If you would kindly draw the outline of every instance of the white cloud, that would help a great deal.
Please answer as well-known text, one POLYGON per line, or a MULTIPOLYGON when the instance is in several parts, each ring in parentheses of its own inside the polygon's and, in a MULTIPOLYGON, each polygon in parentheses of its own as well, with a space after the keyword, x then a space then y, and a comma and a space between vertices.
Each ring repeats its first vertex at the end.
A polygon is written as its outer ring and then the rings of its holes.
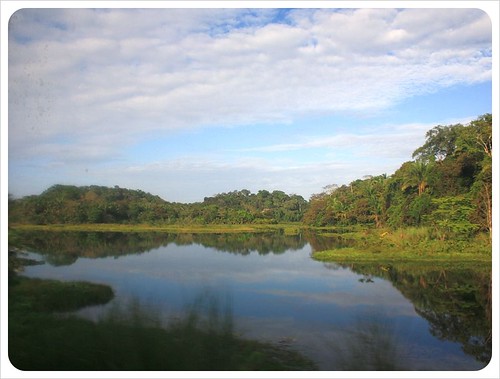
MULTIPOLYGON (((419 9, 297 10, 280 17, 276 10, 213 9, 174 9, 154 10, 22 9, 12 16, 9 28, 9 158, 14 161, 31 157, 60 161, 75 161, 84 151, 96 159, 120 158, 122 150, 147 136, 192 128, 282 123, 310 115, 349 112, 359 114, 387 108, 417 94, 431 93, 448 86, 491 80, 491 26, 485 13, 469 9, 419 9), (62 138, 66 143, 58 149, 62 138)), ((274 150, 336 145, 349 136, 338 136, 323 142, 308 141, 303 145, 275 145, 267 148, 274 150)), ((367 143, 373 136, 356 137, 358 143, 367 143)))
MULTIPOLYGON (((279 152, 284 152, 324 148, 333 152, 337 150, 348 151, 352 159, 356 159, 357 156, 375 156, 379 159, 386 157, 404 157, 409 158, 414 150, 424 142, 425 132, 436 126, 433 124, 414 124, 388 125, 383 126, 377 125, 370 127, 370 125, 360 128, 361 131, 348 133, 344 132, 331 135, 315 136, 302 136, 294 138, 300 142, 292 143, 283 143, 235 150, 243 153, 252 152, 264 152, 268 153, 279 152)), ((456 121, 466 123, 471 119, 456 121)))

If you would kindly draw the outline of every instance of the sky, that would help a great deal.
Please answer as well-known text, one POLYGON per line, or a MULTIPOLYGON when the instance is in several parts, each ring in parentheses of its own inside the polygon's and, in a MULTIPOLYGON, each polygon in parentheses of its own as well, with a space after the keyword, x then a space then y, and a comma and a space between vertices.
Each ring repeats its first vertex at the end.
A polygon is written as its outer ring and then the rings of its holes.
POLYGON ((425 140, 425 133, 434 126, 468 122, 485 113, 492 113, 492 24, 487 14, 480 9, 375 9, 223 9, 20 9, 10 17, 8 36, 8 191, 15 197, 37 194, 55 184, 118 186, 150 192, 168 201, 195 202, 214 194, 236 190, 279 190, 309 198, 312 194, 322 192, 325 185, 343 185, 367 175, 393 174, 425 140))

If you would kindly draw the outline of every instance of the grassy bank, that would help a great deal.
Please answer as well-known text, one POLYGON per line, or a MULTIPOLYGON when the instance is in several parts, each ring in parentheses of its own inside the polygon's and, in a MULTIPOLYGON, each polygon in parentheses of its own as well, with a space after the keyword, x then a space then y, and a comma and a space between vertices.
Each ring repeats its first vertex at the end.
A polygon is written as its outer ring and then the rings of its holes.
POLYGON ((289 223, 285 224, 184 224, 159 225, 143 224, 49 224, 45 225, 23 224, 9 224, 9 228, 13 230, 55 231, 74 231, 97 232, 155 232, 178 233, 239 233, 252 232, 256 233, 282 231, 286 234, 295 234, 299 232, 300 227, 300 223, 289 223))
POLYGON ((345 264, 352 263, 376 263, 381 265, 398 264, 406 264, 433 265, 441 268, 467 266, 491 269, 491 241, 484 235, 479 235, 474 238, 466 240, 443 240, 432 238, 431 232, 426 228, 408 228, 394 231, 374 229, 353 231, 339 234, 332 231, 323 233, 323 235, 336 236, 346 240, 348 246, 331 250, 313 252, 313 258, 320 261, 341 263, 345 264))
POLYGON ((11 279, 9 289, 9 304, 15 312, 23 310, 39 312, 63 312, 74 311, 86 306, 104 304, 110 301, 114 295, 112 290, 109 286, 85 282, 62 282, 55 280, 29 278, 17 276, 11 279))
POLYGON ((382 267, 386 267, 396 266, 400 269, 408 268, 412 268, 417 265, 420 267, 426 266, 435 269, 444 269, 448 268, 461 269, 491 270, 491 255, 487 256, 467 253, 448 253, 416 254, 411 252, 397 251, 373 252, 361 251, 355 248, 342 248, 342 249, 322 251, 313 253, 313 259, 325 262, 333 262, 341 264, 376 264, 382 267))

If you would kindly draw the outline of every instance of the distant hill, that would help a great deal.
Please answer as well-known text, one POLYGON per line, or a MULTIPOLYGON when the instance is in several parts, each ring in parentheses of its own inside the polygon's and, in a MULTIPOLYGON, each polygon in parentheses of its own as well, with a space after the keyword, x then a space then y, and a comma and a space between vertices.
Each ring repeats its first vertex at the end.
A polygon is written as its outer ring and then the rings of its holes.
POLYGON ((9 201, 9 223, 49 224, 112 223, 150 223, 154 224, 167 223, 224 223, 235 224, 260 222, 267 223, 300 221, 307 207, 308 202, 298 195, 288 195, 281 191, 271 192, 264 190, 254 194, 247 190, 234 191, 205 198, 203 202, 190 204, 168 202, 155 195, 139 190, 133 190, 118 187, 61 185, 57 183, 40 194, 9 201))

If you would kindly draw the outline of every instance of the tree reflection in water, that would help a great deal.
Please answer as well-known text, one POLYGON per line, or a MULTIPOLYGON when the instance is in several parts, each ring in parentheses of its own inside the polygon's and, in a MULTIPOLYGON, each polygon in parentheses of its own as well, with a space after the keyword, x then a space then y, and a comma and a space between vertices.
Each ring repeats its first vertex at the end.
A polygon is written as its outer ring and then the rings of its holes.
MULTIPOLYGON (((475 357, 478 361, 486 364, 491 360, 492 348, 491 335, 492 331, 491 320, 491 272, 479 270, 465 269, 437 269, 433 266, 425 265, 404 265, 400 267, 375 264, 341 264, 328 263, 324 266, 333 269, 340 267, 347 267, 356 273, 363 275, 363 282, 368 283, 376 277, 388 280, 412 303, 417 313, 430 323, 430 332, 439 339, 460 343, 464 352, 475 357)), ((378 336, 380 327, 369 326, 368 330, 372 330, 374 336, 378 336)), ((362 331, 368 329, 363 324, 362 331)))
POLYGON ((287 235, 281 232, 273 233, 202 233, 198 234, 192 233, 177 234, 173 233, 149 232, 126 233, 116 232, 84 232, 16 231, 16 238, 23 249, 35 251, 43 255, 47 263, 56 266, 71 265, 80 257, 90 258, 115 257, 132 254, 136 255, 171 244, 184 245, 198 244, 225 252, 241 255, 247 255, 254 251, 260 255, 275 254, 281 254, 288 250, 297 250, 303 248, 307 242, 301 235, 287 235))

